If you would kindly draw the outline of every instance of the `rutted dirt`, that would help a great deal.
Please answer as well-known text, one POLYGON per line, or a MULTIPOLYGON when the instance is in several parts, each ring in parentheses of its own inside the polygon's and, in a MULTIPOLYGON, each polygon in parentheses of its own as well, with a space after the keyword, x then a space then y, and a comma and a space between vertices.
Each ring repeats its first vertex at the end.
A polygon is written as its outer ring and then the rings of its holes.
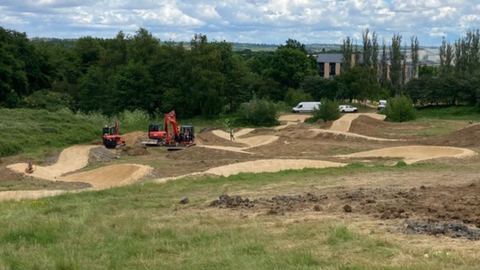
POLYGON ((244 215, 250 216, 266 214, 271 215, 284 215, 295 212, 309 212, 313 213, 342 215, 355 214, 367 215, 374 219, 387 220, 397 220, 406 222, 404 232, 410 234, 414 233, 436 235, 440 234, 455 238, 464 237, 473 240, 480 240, 480 185, 475 183, 465 184, 466 185, 448 186, 441 185, 435 186, 423 186, 408 188, 398 188, 392 187, 370 188, 361 187, 357 188, 339 187, 327 188, 320 191, 306 191, 302 194, 292 195, 277 195, 269 197, 243 198, 238 195, 220 195, 218 199, 212 201, 208 204, 212 207, 244 210, 244 215))

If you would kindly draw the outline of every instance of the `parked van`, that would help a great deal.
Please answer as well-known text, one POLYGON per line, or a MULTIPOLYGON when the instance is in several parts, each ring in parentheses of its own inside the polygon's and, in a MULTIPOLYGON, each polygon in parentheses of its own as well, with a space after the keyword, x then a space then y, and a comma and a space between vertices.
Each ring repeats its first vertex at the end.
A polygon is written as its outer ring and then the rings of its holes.
POLYGON ((292 108, 292 112, 297 113, 309 113, 319 109, 320 108, 321 102, 300 102, 298 105, 292 108))
POLYGON ((385 109, 387 102, 386 100, 380 100, 378 106, 378 110, 380 110, 385 109))

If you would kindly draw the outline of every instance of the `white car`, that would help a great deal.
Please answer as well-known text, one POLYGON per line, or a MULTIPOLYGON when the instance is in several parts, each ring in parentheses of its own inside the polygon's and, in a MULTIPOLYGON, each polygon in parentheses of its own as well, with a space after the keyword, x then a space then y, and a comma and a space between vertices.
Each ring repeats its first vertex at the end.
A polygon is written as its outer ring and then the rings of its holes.
POLYGON ((351 112, 356 113, 358 109, 355 107, 348 105, 340 105, 339 108, 340 112, 345 113, 351 112))
POLYGON ((382 110, 386 108, 387 101, 385 100, 380 100, 377 108, 379 109, 377 110, 382 110))

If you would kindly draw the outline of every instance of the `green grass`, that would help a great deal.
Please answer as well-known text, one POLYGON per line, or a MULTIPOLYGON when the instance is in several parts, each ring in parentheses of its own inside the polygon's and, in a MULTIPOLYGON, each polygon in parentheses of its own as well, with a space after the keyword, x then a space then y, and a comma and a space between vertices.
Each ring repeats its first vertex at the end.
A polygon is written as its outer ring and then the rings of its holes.
POLYGON ((447 120, 447 119, 454 120, 465 120, 480 121, 480 111, 478 107, 472 106, 425 106, 427 107, 417 108, 417 116, 420 118, 438 119, 442 119, 447 120))
POLYGON ((368 167, 355 164, 347 167, 322 170, 308 170, 261 174, 243 174, 225 178, 184 179, 163 184, 145 183, 99 191, 65 195, 34 200, 0 202, 0 269, 424 269, 455 268, 460 260, 467 265, 476 266, 476 258, 452 254, 448 255, 432 250, 426 251, 436 255, 424 260, 424 247, 405 247, 381 233, 372 234, 363 232, 353 224, 327 217, 316 220, 286 223, 284 217, 259 214, 249 218, 239 218, 240 210, 220 209, 211 209, 207 205, 221 194, 233 194, 247 190, 256 191, 261 190, 272 184, 280 184, 279 193, 308 187, 312 184, 328 185, 327 176, 358 174, 374 171, 398 171, 431 169, 431 164, 407 166, 402 168, 381 166, 368 167), (193 203, 181 206, 178 201, 187 196, 193 203))
POLYGON ((56 149, 76 144, 87 143, 100 136, 101 132, 100 130, 103 122, 93 117, 88 117, 78 114, 74 114, 68 111, 63 111, 54 113, 44 110, 16 109, 0 109, 0 157, 8 156, 22 152, 32 152, 39 151, 43 149, 56 149))

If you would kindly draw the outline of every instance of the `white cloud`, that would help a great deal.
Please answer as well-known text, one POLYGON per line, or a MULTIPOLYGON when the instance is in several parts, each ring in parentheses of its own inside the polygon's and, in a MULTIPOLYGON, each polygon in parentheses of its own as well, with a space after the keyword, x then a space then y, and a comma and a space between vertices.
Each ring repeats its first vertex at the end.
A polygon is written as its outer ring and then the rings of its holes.
POLYGON ((2 27, 24 32, 29 36, 77 37, 86 35, 104 37, 114 37, 119 30, 133 33, 142 26, 164 40, 190 40, 196 32, 204 34, 211 40, 220 40, 279 44, 291 37, 305 43, 339 43, 347 36, 360 37, 363 30, 367 27, 378 34, 379 40, 388 40, 396 33, 403 35, 405 41, 414 35, 427 44, 441 44, 441 36, 458 37, 464 35, 468 29, 478 27, 479 21, 480 4, 471 4, 472 0, 327 0, 225 0, 221 1, 209 0, 133 0, 0 0, 0 22, 2 27))

